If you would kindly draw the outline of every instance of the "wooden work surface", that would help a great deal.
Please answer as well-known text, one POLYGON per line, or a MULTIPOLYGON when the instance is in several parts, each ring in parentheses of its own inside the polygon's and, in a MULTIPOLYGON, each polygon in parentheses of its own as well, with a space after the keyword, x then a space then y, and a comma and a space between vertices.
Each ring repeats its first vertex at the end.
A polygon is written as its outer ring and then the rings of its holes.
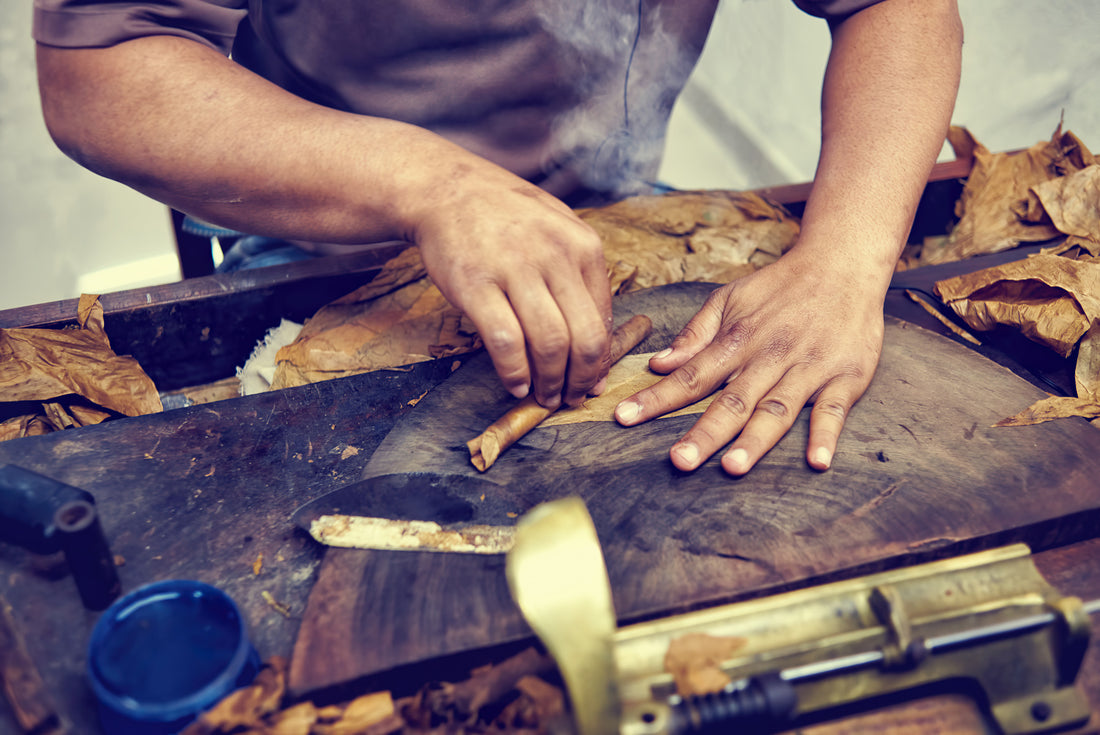
MULTIPOLYGON (((831 471, 818 474, 804 463, 808 409, 792 430, 744 479, 725 476, 715 457, 692 474, 679 472, 667 461, 667 448, 697 417, 666 418, 628 429, 608 420, 538 428, 506 452, 482 477, 496 485, 456 488, 469 503, 520 515, 544 500, 578 493, 585 499, 601 538, 617 611, 623 621, 659 616, 775 590, 1015 541, 1041 545, 1087 538, 1100 521, 1100 433, 1081 420, 1012 429, 989 428, 1043 395, 1037 388, 973 352, 918 327, 889 318, 883 356, 873 384, 850 416, 831 471)), ((303 622, 291 669, 291 690, 306 694, 401 666, 469 649, 502 644, 530 634, 508 594, 501 557, 329 549, 303 622)), ((502 392, 485 355, 470 361, 401 419, 375 452, 363 476, 416 472, 477 475, 464 444, 515 402, 502 392)), ((656 332, 638 351, 660 350, 712 289, 704 284, 679 284, 623 297, 615 303, 619 319, 641 312, 653 318, 656 332)))
MULTIPOLYGON (((454 360, 441 362, 188 408, 51 435, 0 443, 0 463, 12 463, 88 490, 95 496, 108 540, 123 564, 119 570, 124 592, 159 579, 194 578, 220 586, 239 603, 261 657, 289 656, 299 631, 324 551, 290 523, 290 514, 298 505, 361 478, 373 453, 397 422, 412 411, 410 403, 449 376, 454 360)), ((305 318, 318 306, 363 284, 392 251, 300 263, 103 296, 109 334, 118 352, 135 354, 163 391, 227 377, 279 317, 305 318)), ((0 594, 12 607, 12 619, 71 733, 98 733, 93 700, 84 678, 84 647, 98 614, 84 609, 63 565, 0 542, 0 594)), ((1045 501, 1059 500, 1058 467, 1043 477, 1011 456, 1000 471, 1031 480, 1023 501, 1040 512, 1003 538, 1033 537, 1036 565, 1063 593, 1100 599, 1100 530, 1083 515, 1056 517, 1045 501)), ((969 702, 939 697, 818 727, 811 732, 983 732, 987 728, 969 702)), ((926 189, 912 239, 943 232, 966 169, 949 163, 926 189)), ((0 326, 63 326, 75 320, 75 300, 0 312, 0 326)), ((878 447, 873 462, 853 446, 861 441, 854 433, 843 436, 838 468, 847 476, 863 462, 889 474, 904 466, 906 453, 878 447)), ((1052 367, 1066 386, 1066 367, 1031 345, 1022 351, 983 349, 983 353, 1026 375, 1052 367)), ((1095 709, 1100 710, 1100 646, 1094 641, 1079 679, 1095 709)), ((967 545, 945 531, 946 545, 899 549, 884 563, 905 562, 967 545)), ((431 674, 460 673, 464 665, 494 654, 466 651, 430 667, 431 674)), ((899 275, 897 285, 926 288, 933 280, 955 274, 940 267, 899 275)), ((872 509, 862 511, 862 525, 873 524, 881 508, 916 500, 904 484, 872 509)), ((784 449, 767 460, 774 473, 788 454, 785 472, 794 478, 807 475, 798 451, 784 449)), ((926 317, 897 291, 887 299, 888 312, 916 321, 926 317)), ((380 674, 373 684, 409 686, 425 669, 380 674)), ((757 584, 768 588, 767 572, 749 560, 725 559, 717 563, 762 576, 757 584)), ((408 645, 421 631, 404 625, 379 645, 408 645)), ((952 497, 966 508, 1001 513, 959 488, 952 497)), ((834 494, 836 516, 855 515, 865 504, 834 494)), ((19 733, 7 704, 0 698, 0 735, 19 733)), ((929 521, 965 524, 964 514, 943 511, 929 521)), ((776 193, 794 212, 804 192, 776 193)), ((977 420, 977 399, 967 394, 963 411, 974 413, 964 430, 977 420)), ((988 257, 954 267, 955 273, 990 265, 988 257)), ((793 550, 804 554, 809 534, 792 535, 793 550)), ((925 416, 916 426, 934 434, 944 428, 925 416)), ((486 635, 472 624, 466 628, 473 646, 486 635)), ((814 572, 796 564, 775 568, 778 573, 814 572)), ((746 545, 733 551, 752 560, 762 556, 746 545)), ((710 477, 737 490, 741 485, 710 471, 710 477)), ((904 439, 891 424, 881 441, 904 439)), ((990 533, 976 543, 989 544, 1003 540, 990 533)), ((783 529, 773 522, 762 529, 774 535, 783 529)), ((340 572, 339 564, 326 564, 325 574, 340 572)), ((632 547, 612 546, 612 558, 632 547)), ((333 610, 333 622, 348 624, 333 610)), ((858 558, 843 561, 852 570, 858 558)))
MULTIPOLYGON (((298 505, 360 478, 373 452, 401 416, 411 415, 410 402, 449 376, 454 360, 422 364, 408 371, 390 371, 108 423, 75 431, 0 443, 0 462, 12 463, 88 490, 95 496, 113 552, 125 560, 119 571, 125 591, 162 578, 194 578, 220 586, 240 604, 261 656, 290 655, 323 551, 291 524, 289 516, 298 505), (264 597, 287 607, 285 616, 264 597), (254 566, 262 554, 259 575, 254 566)), ((98 614, 83 609, 71 580, 52 561, 0 543, 0 594, 12 605, 15 622, 60 711, 76 733, 97 733, 93 701, 83 675, 84 647, 98 614)), ((1038 553, 1037 564, 1066 593, 1100 598, 1100 539, 1038 553)), ((934 713, 970 712, 958 706, 922 703, 891 714, 900 732, 921 732, 934 713)), ((1100 708, 1100 661, 1095 644, 1081 679, 1095 704, 1100 708)), ((6 705, 0 701, 0 734, 18 733, 6 705)), ((1055 484, 1047 477, 1038 479, 1033 491, 1045 498, 1057 497, 1055 484)), ((1052 529, 1074 535, 1078 530, 1075 523, 1053 524, 1052 529)), ((794 456, 787 472, 802 477, 805 467, 794 456)), ((892 469, 902 458, 886 449, 890 462, 876 464, 892 469)), ((394 630, 397 639, 415 637, 417 630, 394 630)), ((752 564, 728 560, 731 565, 752 569, 752 564)), ((1054 543, 1054 533, 1038 546, 1054 543)))

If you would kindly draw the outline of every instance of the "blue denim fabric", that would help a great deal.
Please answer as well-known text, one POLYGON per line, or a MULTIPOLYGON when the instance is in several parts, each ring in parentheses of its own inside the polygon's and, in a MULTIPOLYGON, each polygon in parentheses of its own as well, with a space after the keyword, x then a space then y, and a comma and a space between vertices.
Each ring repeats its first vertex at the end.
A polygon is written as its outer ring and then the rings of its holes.
POLYGON ((217 273, 227 273, 294 262, 314 258, 315 254, 304 250, 287 241, 263 236, 244 236, 237 240, 225 254, 223 260, 215 269, 217 273))

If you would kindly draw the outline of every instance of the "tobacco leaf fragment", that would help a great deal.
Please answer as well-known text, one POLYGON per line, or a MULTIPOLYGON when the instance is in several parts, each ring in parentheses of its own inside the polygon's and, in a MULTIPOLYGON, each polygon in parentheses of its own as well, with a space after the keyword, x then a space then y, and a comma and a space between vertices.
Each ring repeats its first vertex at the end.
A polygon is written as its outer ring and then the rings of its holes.
POLYGON ((937 282, 934 287, 935 293, 974 329, 987 331, 999 324, 1016 326, 1028 337, 1053 349, 1063 356, 1068 356, 1078 341, 1100 317, 1100 263, 1075 260, 1052 255, 1036 256, 937 282))
POLYGON ((1080 417, 1091 419, 1100 417, 1100 401, 1093 398, 1085 398, 1052 396, 1041 400, 1017 414, 997 422, 993 427, 1007 427, 1032 425, 1059 418, 1080 417))
POLYGON ((1015 247, 1021 243, 1047 240, 1058 236, 1059 230, 1049 216, 1044 218, 1038 211, 1039 199, 1031 189, 1097 164, 1095 157, 1072 132, 1063 132, 1060 123, 1050 140, 1038 143, 1023 151, 1015 153, 991 153, 965 129, 952 127, 948 139, 959 157, 974 157, 973 166, 956 207, 957 222, 943 243, 928 242, 920 254, 920 265, 937 264, 965 259, 979 254, 997 252, 1015 247))
POLYGON ((746 638, 730 636, 719 637, 699 632, 683 634, 671 641, 664 660, 664 670, 673 676, 678 692, 682 697, 699 696, 720 691, 732 681, 719 666, 747 644, 746 638))
POLYGON ((230 732, 238 728, 260 728, 264 725, 263 718, 278 711, 285 692, 286 661, 281 657, 274 656, 266 663, 250 685, 230 693, 211 709, 203 713, 183 731, 180 735, 216 735, 230 732))
POLYGON ((74 329, 42 329, 26 328, 0 329, 0 403, 19 404, 32 402, 42 404, 41 413, 8 418, 0 432, 0 437, 12 438, 98 423, 114 415, 136 416, 161 411, 162 407, 156 387, 133 358, 115 354, 111 348, 104 326, 103 309, 96 295, 83 295, 78 304, 78 327, 74 329))

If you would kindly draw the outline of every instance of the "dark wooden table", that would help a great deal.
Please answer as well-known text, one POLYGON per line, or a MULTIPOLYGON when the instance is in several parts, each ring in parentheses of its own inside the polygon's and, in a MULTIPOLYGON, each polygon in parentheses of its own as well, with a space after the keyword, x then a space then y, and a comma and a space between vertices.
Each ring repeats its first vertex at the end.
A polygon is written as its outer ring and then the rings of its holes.
MULTIPOLYGON (((323 551, 289 521, 295 507, 358 478, 373 451, 414 399, 451 373, 451 359, 271 393, 201 405, 49 435, 0 443, 0 463, 15 464, 89 491, 95 498, 112 551, 124 560, 118 571, 125 591, 162 578, 192 578, 219 586, 241 606, 261 657, 290 654, 323 551)), ((230 377, 265 331, 284 317, 302 320, 321 305, 363 284, 393 250, 302 263, 103 296, 107 329, 117 353, 134 355, 163 391, 230 377)), ((97 733, 93 699, 84 677, 84 649, 98 615, 83 608, 72 581, 54 560, 0 542, 0 593, 12 606, 15 623, 72 733, 97 733)), ((860 728, 915 732, 984 728, 969 703, 938 699, 911 704, 821 727, 822 732, 853 732, 860 728)), ((1035 556, 1040 569, 1065 593, 1100 598, 1100 537, 1042 551, 1035 556)), ((918 237, 943 227, 964 170, 947 166, 929 186, 914 235, 918 237)), ((1066 381, 1065 364, 993 344, 985 352, 1032 380, 1066 381)), ((62 326, 75 320, 75 302, 68 301, 0 312, 0 326, 62 326)), ((1100 710, 1100 652, 1094 641, 1081 680, 1094 706, 1100 710)), ((893 294, 890 312, 938 328, 904 297, 893 294)), ((899 276, 899 286, 921 285, 942 276, 940 272, 899 276)), ((19 732, 6 704, 0 704, 0 734, 19 732)), ((796 204, 801 190, 771 192, 796 204)))

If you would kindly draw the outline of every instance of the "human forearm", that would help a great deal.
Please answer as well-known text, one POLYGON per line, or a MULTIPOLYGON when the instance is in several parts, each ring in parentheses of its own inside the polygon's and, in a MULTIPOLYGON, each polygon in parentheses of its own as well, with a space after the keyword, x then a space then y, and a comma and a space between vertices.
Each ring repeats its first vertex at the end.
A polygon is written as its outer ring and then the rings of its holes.
POLYGON ((449 301, 473 319, 506 388, 519 397, 531 392, 542 405, 578 404, 606 371, 607 335, 611 320, 610 296, 599 238, 564 203, 506 170, 430 132, 404 123, 328 109, 295 97, 200 44, 180 38, 154 35, 103 49, 63 50, 40 46, 38 61, 44 113, 52 135, 64 150, 88 168, 122 182, 180 210, 249 233, 339 244, 403 238, 418 245, 430 276, 449 301))
POLYGON ((172 36, 150 36, 103 49, 61 49, 39 46, 38 63, 45 121, 59 146, 84 166, 186 212, 250 233, 328 242, 364 242, 405 237, 432 186, 426 180, 430 174, 446 180, 449 168, 489 164, 424 130, 398 122, 354 115, 312 104, 290 94, 204 46, 172 36))
POLYGON ((924 184, 944 141, 959 82, 962 29, 954 0, 887 0, 838 23, 833 29, 833 44, 822 92, 822 147, 814 185, 803 219, 804 230, 797 249, 812 250, 815 258, 860 275, 875 273, 875 286, 884 291, 907 236, 924 184))

